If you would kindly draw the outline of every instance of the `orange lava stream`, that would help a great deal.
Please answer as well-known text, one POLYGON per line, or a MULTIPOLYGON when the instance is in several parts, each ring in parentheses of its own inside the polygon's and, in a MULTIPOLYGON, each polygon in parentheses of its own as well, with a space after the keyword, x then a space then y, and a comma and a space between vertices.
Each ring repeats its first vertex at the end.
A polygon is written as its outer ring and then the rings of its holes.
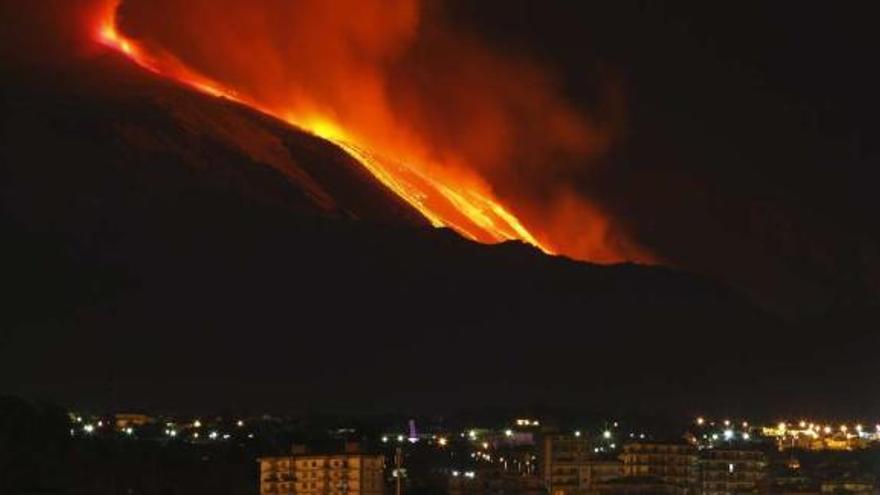
POLYGON ((98 42, 119 51, 147 70, 178 81, 208 94, 229 99, 246 105, 334 143, 365 167, 375 178, 416 209, 436 227, 450 227, 467 238, 484 243, 494 243, 510 240, 520 240, 551 254, 554 252, 549 246, 537 240, 513 213, 495 199, 485 184, 475 177, 465 177, 435 172, 428 176, 421 167, 415 167, 404 161, 394 160, 372 151, 368 143, 362 143, 339 123, 320 115, 299 116, 268 108, 256 101, 194 71, 167 54, 155 57, 136 41, 126 37, 118 30, 116 19, 118 0, 108 7, 95 36, 98 42))

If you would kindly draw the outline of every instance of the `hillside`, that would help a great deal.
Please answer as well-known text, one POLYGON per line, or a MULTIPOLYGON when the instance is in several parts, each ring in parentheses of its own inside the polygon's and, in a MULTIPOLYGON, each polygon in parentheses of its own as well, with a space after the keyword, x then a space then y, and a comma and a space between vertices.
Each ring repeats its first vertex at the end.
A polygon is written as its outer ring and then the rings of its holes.
MULTIPOLYGON (((777 366, 775 348, 787 340, 780 323, 726 288, 700 277, 661 267, 587 264, 545 255, 523 244, 479 245, 446 230, 435 229, 333 145, 230 102, 198 94, 155 77, 109 55, 59 74, 30 73, 4 79, 3 230, 10 234, 3 268, 12 297, 0 351, 3 389, 75 401, 89 391, 126 405, 163 406, 142 403, 146 391, 162 390, 169 403, 209 405, 245 400, 258 407, 310 408, 353 403, 364 409, 387 407, 405 389, 412 407, 452 407, 470 401, 514 403, 563 397, 578 406, 607 400, 619 407, 685 408, 688 389, 697 385, 749 390, 750 395, 788 393, 780 384, 798 365, 777 366), (556 355, 553 366, 537 366, 537 354, 556 355), (750 380, 762 373, 775 373, 759 390, 750 380), (56 386, 58 368, 76 385, 56 386), (706 342, 706 354, 691 353, 694 339, 706 342), (746 355, 752 365, 744 370, 738 364, 746 355)), ((733 408, 750 407, 719 393, 718 404, 733 408)))

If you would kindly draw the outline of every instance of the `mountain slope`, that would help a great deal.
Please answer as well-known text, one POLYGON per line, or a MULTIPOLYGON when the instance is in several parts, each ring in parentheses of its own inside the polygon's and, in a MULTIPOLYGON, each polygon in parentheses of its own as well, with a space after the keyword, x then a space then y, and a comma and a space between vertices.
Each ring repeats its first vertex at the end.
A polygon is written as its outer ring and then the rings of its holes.
MULTIPOLYGON (((250 199, 301 213, 365 219, 404 225, 428 225, 422 216, 376 182, 363 167, 329 143, 305 133, 294 132, 286 125, 234 103, 196 93, 152 75, 111 53, 100 58, 54 74, 38 73, 7 81, 6 97, 8 161, 58 164, 50 170, 34 168, 13 168, 18 196, 27 196, 26 187, 41 188, 54 181, 81 183, 87 187, 99 188, 106 167, 126 167, 144 181, 167 181, 163 174, 189 174, 205 189, 232 191, 250 199)), ((27 208, 25 200, 13 205, 27 208)))
MULTIPOLYGON (((607 401, 614 407, 686 408, 694 386, 747 390, 750 397, 788 392, 782 384, 792 363, 780 369, 774 350, 787 340, 781 324, 725 288, 704 279, 664 268, 629 265, 599 266, 548 256, 521 244, 480 245, 435 228, 372 179, 365 170, 332 145, 235 104, 192 92, 143 72, 118 58, 105 57, 66 72, 19 74, 4 80, 3 230, 10 234, 3 268, 12 297, 0 350, 3 389, 82 402, 86 396, 133 406, 230 406, 302 408, 341 405, 378 409, 402 405, 433 407, 542 400, 583 405, 607 401), (772 372, 777 380, 754 381, 772 372)), ((747 408, 736 395, 719 394, 706 400, 732 408, 747 408)))

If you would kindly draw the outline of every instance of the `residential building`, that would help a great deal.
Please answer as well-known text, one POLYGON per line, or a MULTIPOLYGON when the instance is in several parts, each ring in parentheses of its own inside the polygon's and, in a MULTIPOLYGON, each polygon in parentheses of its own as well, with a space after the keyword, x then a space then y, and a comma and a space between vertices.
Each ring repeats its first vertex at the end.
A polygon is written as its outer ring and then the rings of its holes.
POLYGON ((636 442, 624 446, 623 451, 620 457, 623 463, 623 472, 625 477, 655 479, 672 488, 674 493, 684 495, 697 493, 699 467, 697 451, 694 446, 684 443, 670 443, 636 442))
POLYGON ((821 485, 810 477, 803 474, 797 469, 777 469, 778 472, 768 474, 763 482, 759 493, 770 495, 821 495, 821 485))
POLYGON ((343 454, 315 454, 299 453, 288 456, 260 458, 260 494, 267 495, 382 495, 384 491, 384 472, 385 460, 383 455, 359 453, 350 445, 343 454))
POLYGON ((631 477, 622 477, 594 484, 590 495, 676 495, 680 493, 678 488, 668 484, 658 478, 652 477, 641 477, 633 476, 631 477))
POLYGON ((621 462, 615 458, 595 454, 588 440, 575 435, 552 434, 544 436, 542 447, 541 470, 548 492, 552 495, 585 495, 593 492, 593 484, 605 482, 623 475, 621 462))
POLYGON ((763 452, 755 450, 731 448, 716 448, 702 451, 700 457, 700 483, 702 495, 726 495, 755 494, 765 476, 767 461, 763 452))

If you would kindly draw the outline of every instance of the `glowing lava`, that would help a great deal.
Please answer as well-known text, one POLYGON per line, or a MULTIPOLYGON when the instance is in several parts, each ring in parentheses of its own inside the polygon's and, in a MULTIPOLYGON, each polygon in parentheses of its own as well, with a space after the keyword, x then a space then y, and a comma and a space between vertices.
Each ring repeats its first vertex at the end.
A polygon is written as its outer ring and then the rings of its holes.
POLYGON ((163 51, 153 51, 122 34, 117 25, 118 0, 109 5, 96 34, 97 41, 124 54, 141 66, 153 72, 173 79, 206 93, 240 102, 334 143, 363 165, 375 178, 419 211, 436 227, 448 227, 473 240, 488 243, 510 240, 519 240, 535 246, 548 253, 554 252, 546 243, 539 242, 510 210, 506 208, 495 198, 486 184, 476 176, 461 170, 444 172, 443 167, 415 165, 412 158, 393 159, 374 151, 376 147, 364 141, 328 116, 312 113, 305 115, 268 107, 249 96, 233 90, 192 70, 172 55, 163 51))

